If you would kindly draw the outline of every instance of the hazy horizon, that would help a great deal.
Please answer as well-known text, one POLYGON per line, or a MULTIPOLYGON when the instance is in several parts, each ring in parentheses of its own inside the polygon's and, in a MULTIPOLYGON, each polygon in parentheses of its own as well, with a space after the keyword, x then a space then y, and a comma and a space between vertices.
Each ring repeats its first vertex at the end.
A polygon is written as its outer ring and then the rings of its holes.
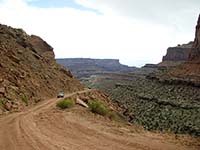
POLYGON ((196 0, 178 0, 174 1, 170 0, 166 1, 162 0, 154 0, 153 4, 150 0, 95 0, 97 1, 89 0, 50 0, 0 0, 0 23, 8 25, 17 28, 22 28, 29 34, 34 34, 39 36, 49 43, 54 49, 56 58, 82 58, 119 59, 120 63, 131 66, 142 66, 147 63, 159 63, 166 52, 167 48, 187 43, 194 40, 196 22, 199 14, 200 6, 200 1, 196 0))

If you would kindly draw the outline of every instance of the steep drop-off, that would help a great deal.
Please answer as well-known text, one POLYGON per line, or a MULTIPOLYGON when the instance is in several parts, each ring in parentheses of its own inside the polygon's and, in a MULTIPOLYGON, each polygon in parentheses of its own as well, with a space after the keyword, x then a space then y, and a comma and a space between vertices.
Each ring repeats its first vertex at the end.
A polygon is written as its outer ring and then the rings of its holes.
POLYGON ((70 92, 79 90, 83 88, 78 81, 74 79, 71 73, 63 67, 57 64, 54 58, 53 48, 40 38, 40 37, 32 35, 30 36, 21 29, 15 29, 4 25, 0 25, 0 76, 0 113, 7 111, 18 110, 22 109, 25 105, 29 105, 39 101, 56 95, 59 90, 62 90, 66 92, 70 92))

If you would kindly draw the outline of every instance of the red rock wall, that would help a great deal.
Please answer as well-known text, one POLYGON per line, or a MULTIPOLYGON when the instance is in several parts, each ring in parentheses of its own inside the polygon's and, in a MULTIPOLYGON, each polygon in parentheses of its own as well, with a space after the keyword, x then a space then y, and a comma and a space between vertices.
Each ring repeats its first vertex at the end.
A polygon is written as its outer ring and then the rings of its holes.
POLYGON ((195 63, 200 63, 200 14, 197 22, 195 37, 194 43, 189 55, 189 61, 195 63))

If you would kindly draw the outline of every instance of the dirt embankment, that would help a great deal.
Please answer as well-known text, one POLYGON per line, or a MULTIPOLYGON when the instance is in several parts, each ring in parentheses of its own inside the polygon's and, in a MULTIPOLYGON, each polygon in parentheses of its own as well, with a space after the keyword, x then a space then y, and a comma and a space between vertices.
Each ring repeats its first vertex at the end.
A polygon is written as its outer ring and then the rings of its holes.
POLYGON ((75 79, 73 77, 71 73, 63 67, 57 64, 54 58, 54 54, 53 49, 49 44, 37 36, 31 35, 26 34, 22 29, 16 29, 0 24, 0 88, 0 113, 7 111, 18 111, 23 109, 25 105, 30 105, 39 101, 55 96, 60 89, 66 92, 70 92, 77 91, 83 89, 83 86, 75 79))

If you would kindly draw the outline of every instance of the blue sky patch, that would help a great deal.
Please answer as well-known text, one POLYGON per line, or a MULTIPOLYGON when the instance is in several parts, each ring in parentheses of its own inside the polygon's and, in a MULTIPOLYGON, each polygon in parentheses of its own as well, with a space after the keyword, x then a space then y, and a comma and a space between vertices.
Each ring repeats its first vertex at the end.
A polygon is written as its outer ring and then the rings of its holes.
POLYGON ((74 0, 35 0, 27 2, 30 6, 32 6, 42 8, 61 8, 65 7, 78 9, 84 11, 92 11, 98 14, 102 14, 99 11, 91 8, 88 8, 76 3, 74 0))

